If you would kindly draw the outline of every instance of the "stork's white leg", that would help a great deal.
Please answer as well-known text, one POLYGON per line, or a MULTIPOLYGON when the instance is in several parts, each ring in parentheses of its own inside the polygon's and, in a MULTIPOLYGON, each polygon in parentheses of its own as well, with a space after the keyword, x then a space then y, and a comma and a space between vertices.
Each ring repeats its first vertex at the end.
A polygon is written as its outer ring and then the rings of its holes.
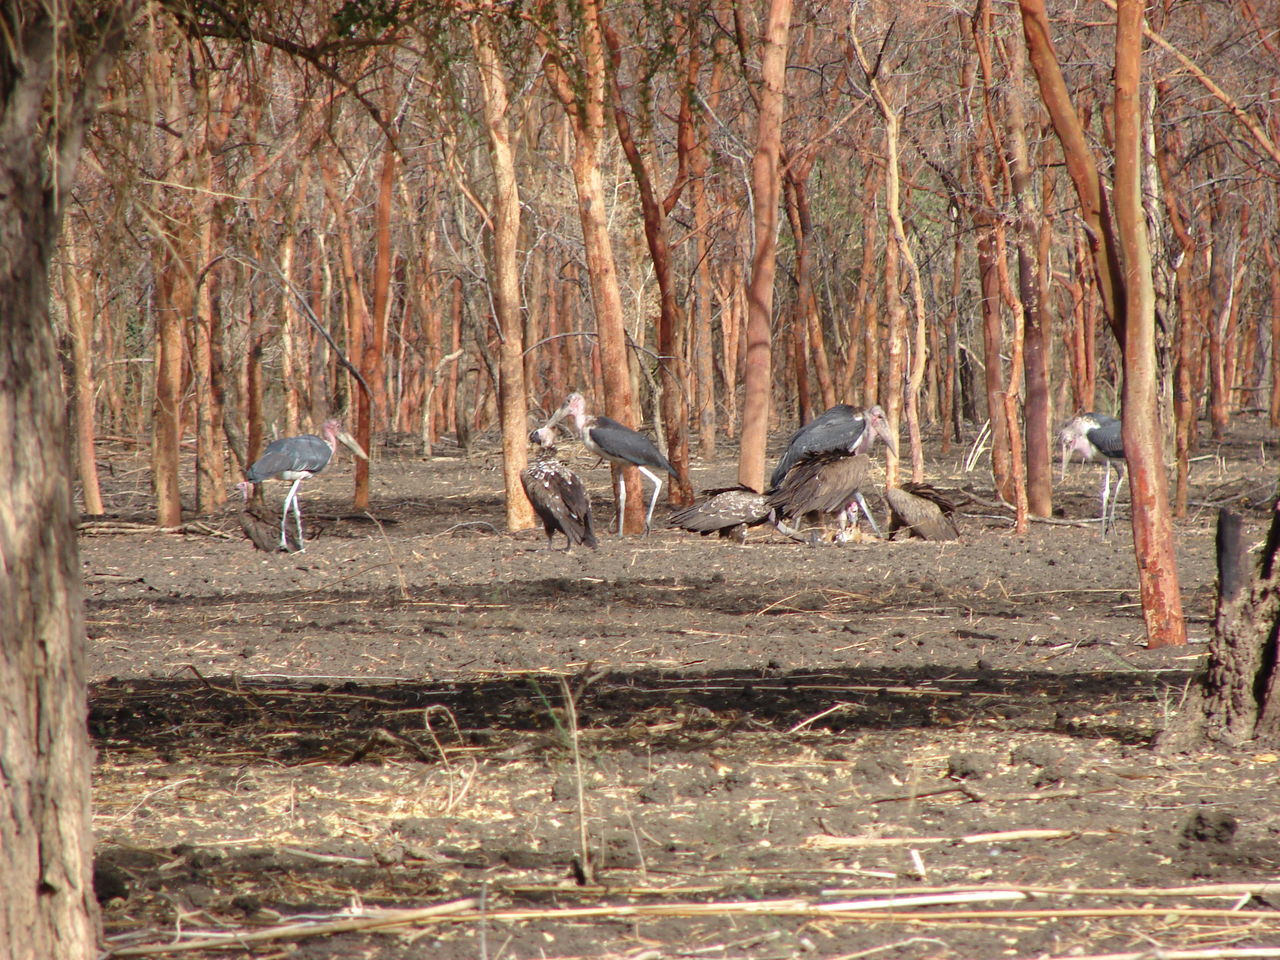
POLYGON ((654 489, 648 507, 645 523, 645 534, 649 532, 652 516, 662 485, 662 480, 646 467, 637 465, 640 472, 654 483, 654 489))
POLYGON ((297 490, 303 478, 299 476, 292 484, 285 498, 282 510, 281 535, 281 550, 288 550, 286 528, 288 514, 291 502, 294 508, 299 537, 300 550, 302 545, 301 521, 297 503, 297 490))
POLYGON ((1108 509, 1110 489, 1111 467, 1110 461, 1104 461, 1105 465, 1104 480, 1102 495, 1101 531, 1104 538, 1107 531, 1108 509))
POLYGON ((298 548, 297 552, 305 552, 305 541, 303 537, 302 525, 299 500, 299 497, 295 494, 293 503, 298 540, 298 548))
POLYGON ((297 490, 301 482, 302 478, 298 477, 291 485, 284 500, 282 508, 281 531, 281 550, 287 550, 287 519, 291 502, 296 506, 296 498, 297 490))
POLYGON ((1121 486, 1121 481, 1125 477, 1126 465, 1123 461, 1117 464, 1117 476, 1111 499, 1111 513, 1110 524, 1114 529, 1115 523, 1115 518, 1121 486))
POLYGON ((621 469, 618 470, 618 502, 617 525, 617 536, 622 537, 624 533, 626 494, 625 480, 621 469))

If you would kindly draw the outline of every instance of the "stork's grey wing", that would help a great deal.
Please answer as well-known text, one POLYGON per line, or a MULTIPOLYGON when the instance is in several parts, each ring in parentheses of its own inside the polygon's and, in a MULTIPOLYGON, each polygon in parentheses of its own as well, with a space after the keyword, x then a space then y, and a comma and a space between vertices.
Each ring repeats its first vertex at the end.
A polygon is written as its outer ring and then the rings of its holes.
POLYGON ((667 459, 647 436, 605 416, 598 416, 590 428, 591 440, 610 457, 638 465, 660 470, 675 477, 676 472, 667 459))
POLYGON ((1086 435, 1090 442, 1106 457, 1110 459, 1124 459, 1124 453, 1122 434, 1122 425, 1119 419, 1103 415, 1097 415, 1098 426, 1087 431, 1086 435))
POLYGON ((862 411, 848 404, 837 404, 797 430, 790 438, 784 452, 770 478, 770 486, 776 488, 781 484, 786 475, 799 461, 808 456, 839 451, 848 451, 861 435, 865 427, 865 417, 862 411))
POLYGON ((305 434, 297 436, 282 438, 271 443, 247 471, 246 476, 252 482, 258 483, 287 472, 301 472, 318 473, 326 467, 332 455, 332 449, 324 439, 315 435, 305 434))

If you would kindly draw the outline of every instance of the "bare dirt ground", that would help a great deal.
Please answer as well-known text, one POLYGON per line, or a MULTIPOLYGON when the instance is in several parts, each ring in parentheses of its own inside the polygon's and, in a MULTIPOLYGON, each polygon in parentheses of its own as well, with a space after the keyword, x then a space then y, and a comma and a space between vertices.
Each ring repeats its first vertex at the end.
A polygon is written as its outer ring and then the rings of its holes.
MULTIPOLYGON (((490 443, 465 458, 444 445, 433 460, 385 448, 373 464, 373 519, 349 515, 350 460, 302 486, 307 551, 265 555, 241 537, 235 508, 203 520, 214 534, 173 535, 93 521, 83 531, 100 894, 109 946, 124 956, 143 945, 235 935, 242 945, 218 955, 521 960, 525 958, 1046 957, 1176 948, 1196 951, 1280 944, 1279 887, 1280 833, 1280 757, 1259 751, 1164 757, 1150 747, 1203 658, 1213 601, 1213 506, 1240 508, 1260 537, 1280 447, 1263 421, 1244 421, 1193 465, 1194 515, 1177 529, 1192 646, 1145 651, 1125 499, 1119 531, 1103 540, 1095 525, 1035 524, 1027 537, 1011 535, 1004 510, 968 506, 961 543, 877 542, 810 547, 758 530, 746 546, 659 528, 648 538, 604 538, 598 551, 547 552, 541 532, 503 533, 498 450, 490 443)), ((107 504, 119 520, 150 523, 145 464, 108 450, 107 504)), ((1073 465, 1055 493, 1063 520, 1095 518, 1101 467, 1073 465)), ((931 450, 930 479, 991 498, 989 478, 931 450)), ((607 471, 578 458, 603 529, 610 518, 607 471)), ((729 457, 694 468, 698 489, 733 481, 729 457)))

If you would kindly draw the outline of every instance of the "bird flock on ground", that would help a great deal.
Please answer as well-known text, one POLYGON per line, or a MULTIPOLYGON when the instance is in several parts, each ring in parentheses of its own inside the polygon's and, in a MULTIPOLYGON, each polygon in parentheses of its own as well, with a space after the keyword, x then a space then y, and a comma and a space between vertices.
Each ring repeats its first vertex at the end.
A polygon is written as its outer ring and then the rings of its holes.
MULTIPOLYGON (((925 483, 903 483, 883 491, 890 511, 889 530, 882 534, 864 498, 874 472, 871 454, 878 439, 896 454, 897 444, 884 410, 877 405, 862 409, 844 403, 835 405, 796 431, 790 438, 764 492, 741 485, 704 491, 701 500, 669 516, 669 527, 746 542, 748 529, 767 525, 793 540, 818 544, 829 519, 835 522, 834 542, 843 543, 859 535, 860 513, 877 537, 893 538, 900 530, 927 541, 957 540, 957 497, 925 483)), ((647 436, 607 417, 588 415, 584 395, 574 392, 528 440, 537 447, 533 461, 520 474, 521 485, 543 526, 549 549, 557 532, 565 537, 567 552, 575 546, 598 546, 588 492, 580 477, 557 456, 557 431, 566 429, 603 462, 636 467, 653 486, 645 514, 645 533, 649 531, 665 475, 677 476, 674 468, 647 436)), ((270 479, 291 481, 281 512, 279 550, 290 550, 287 522, 290 507, 294 510, 298 551, 305 550, 298 494, 299 483, 325 470, 340 442, 363 460, 369 457, 337 420, 328 420, 319 435, 307 434, 275 440, 251 466, 239 486, 246 502, 258 484, 270 479)), ((1060 430, 1063 467, 1072 456, 1105 464, 1101 521, 1103 534, 1112 523, 1125 464, 1119 419, 1090 412, 1075 417, 1060 430), (1114 488, 1111 483, 1111 464, 1119 469, 1114 488)), ((616 530, 620 536, 628 489, 618 471, 616 530)), ((241 515, 247 533, 262 549, 275 549, 272 542, 241 515)))

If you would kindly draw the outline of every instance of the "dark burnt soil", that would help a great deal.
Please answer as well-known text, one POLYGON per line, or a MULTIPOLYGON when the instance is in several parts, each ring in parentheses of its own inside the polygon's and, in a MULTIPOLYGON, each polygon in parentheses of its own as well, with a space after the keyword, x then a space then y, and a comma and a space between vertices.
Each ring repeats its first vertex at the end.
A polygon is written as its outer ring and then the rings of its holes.
MULTIPOLYGON (((218 933, 260 937, 230 955, 399 958, 670 957, 1029 957, 1280 944, 1280 885, 1280 824, 1279 758, 1259 750, 1168 757, 1151 749, 1203 658, 1213 603, 1213 507, 1234 506, 1260 536, 1280 450, 1264 424, 1246 422, 1193 466, 1194 514, 1177 528, 1192 646, 1146 651, 1124 499, 1119 532, 1100 538, 1094 518, 1101 468, 1073 464, 1055 493, 1062 521, 1013 536, 1005 510, 969 504, 961 543, 867 542, 810 547, 758 530, 746 546, 657 528, 649 538, 603 538, 599 551, 547 552, 541 532, 503 533, 500 468, 494 447, 428 460, 385 449, 373 465, 373 517, 348 515, 349 461, 303 485, 306 553, 263 554, 242 537, 235 506, 179 537, 148 529, 143 464, 116 457, 106 490, 113 521, 87 523, 82 543, 87 600, 99 887, 109 944, 118 950, 218 933), (442 917, 383 929, 314 930, 292 941, 284 924, 364 919, 379 910, 453 905, 442 917), (935 893, 941 904, 902 903, 869 915, 859 901, 935 893)), ((989 478, 934 455, 930 479, 992 500, 989 478)), ((583 457, 573 462, 594 494, 600 527, 608 523, 607 472, 583 457)), ((732 482, 729 459, 694 468, 699 489, 732 482)))

